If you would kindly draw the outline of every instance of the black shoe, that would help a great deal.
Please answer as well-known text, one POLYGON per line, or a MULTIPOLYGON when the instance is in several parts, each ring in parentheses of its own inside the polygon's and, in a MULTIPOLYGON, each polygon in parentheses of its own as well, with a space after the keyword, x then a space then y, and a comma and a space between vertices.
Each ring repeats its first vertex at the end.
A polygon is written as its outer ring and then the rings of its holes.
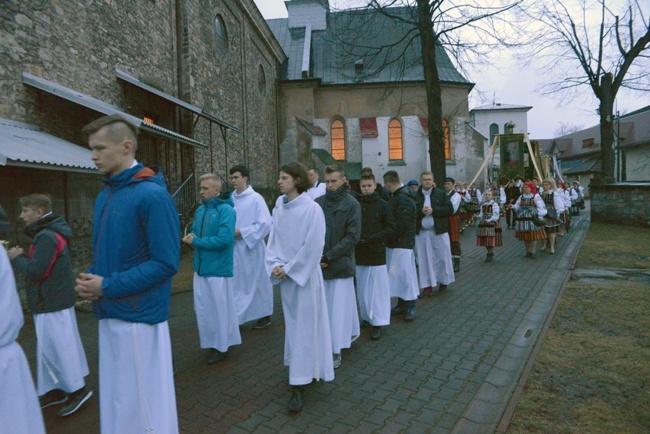
POLYGON ((302 410, 303 406, 303 394, 301 388, 294 387, 293 389, 291 398, 289 404, 289 411, 292 413, 298 413, 302 410))
POLYGON ((225 352, 221 352, 214 348, 212 353, 208 359, 207 363, 210 364, 214 364, 224 359, 226 354, 225 352))
POLYGON ((535 254, 531 252, 528 257, 531 259, 535 259, 536 257, 536 255, 535 254))
POLYGON ((373 330, 371 335, 371 339, 374 340, 379 340, 381 337, 382 332, 382 328, 380 326, 376 326, 372 328, 374 329, 373 330))
POLYGON ((363 328, 368 326, 371 324, 368 321, 364 320, 362 320, 360 324, 360 327, 363 328))
POLYGON ((453 258, 453 271, 455 272, 459 272, 460 270, 460 258, 453 258))
POLYGON ((253 329, 262 329, 270 325, 271 325, 271 319, 270 315, 265 317, 261 318, 257 321, 253 327, 253 329))
POLYGON ((41 408, 44 408, 64 403, 68 401, 69 395, 61 389, 54 389, 39 397, 39 401, 41 408))
POLYGON ((494 254, 492 253, 488 253, 486 258, 485 262, 491 262, 493 260, 494 254))
POLYGON ((443 284, 439 284, 439 288, 438 286, 440 292, 444 292, 447 289, 448 285, 443 284))
POLYGON ((404 308, 400 305, 398 303, 398 305, 391 309, 391 315, 402 315, 404 312, 404 308))
POLYGON ((69 416, 78 410, 93 394, 93 390, 87 390, 85 387, 73 393, 70 396, 70 401, 66 406, 62 407, 58 413, 61 417, 69 416))
POLYGON ((404 321, 409 322, 415 320, 416 316, 416 311, 415 307, 408 307, 405 314, 404 315, 404 321))

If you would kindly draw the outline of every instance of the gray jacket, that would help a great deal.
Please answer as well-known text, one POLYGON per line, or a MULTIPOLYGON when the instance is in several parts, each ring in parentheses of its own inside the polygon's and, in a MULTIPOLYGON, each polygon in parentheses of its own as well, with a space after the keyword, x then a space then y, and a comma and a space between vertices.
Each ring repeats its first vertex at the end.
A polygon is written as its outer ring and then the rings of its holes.
POLYGON ((328 191, 325 195, 320 197, 315 200, 322 208, 325 216, 326 226, 325 244, 321 261, 328 264, 322 271, 324 279, 328 280, 332 279, 353 277, 355 273, 355 247, 360 240, 361 228, 361 208, 359 202, 348 193, 349 186, 345 184, 335 192, 328 191))

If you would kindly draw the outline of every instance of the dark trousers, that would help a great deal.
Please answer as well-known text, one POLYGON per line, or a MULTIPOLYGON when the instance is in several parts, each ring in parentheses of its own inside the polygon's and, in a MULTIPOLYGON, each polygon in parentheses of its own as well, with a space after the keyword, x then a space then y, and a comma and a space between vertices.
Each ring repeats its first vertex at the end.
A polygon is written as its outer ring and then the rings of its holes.
POLYGON ((461 243, 458 241, 454 241, 450 243, 452 257, 460 257, 461 255, 461 243))

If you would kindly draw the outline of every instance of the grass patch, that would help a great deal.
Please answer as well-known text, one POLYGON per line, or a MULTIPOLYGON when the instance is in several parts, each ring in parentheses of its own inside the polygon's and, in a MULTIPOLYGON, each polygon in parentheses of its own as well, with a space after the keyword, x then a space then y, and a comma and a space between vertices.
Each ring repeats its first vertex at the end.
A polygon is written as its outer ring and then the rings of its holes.
MULTIPOLYGON (((650 433, 650 279, 646 278, 619 279, 595 284, 585 284, 578 280, 569 282, 509 427, 508 433, 650 433)), ((601 224, 592 224, 583 244, 578 263, 580 268, 649 268, 646 254, 650 240, 650 231, 642 228, 631 228, 601 224), (617 259, 612 262, 610 258, 627 257, 625 263, 617 259)))
POLYGON ((650 229, 622 226, 592 222, 590 226, 581 249, 576 268, 600 269, 605 268, 627 268, 646 269, 650 268, 650 229))

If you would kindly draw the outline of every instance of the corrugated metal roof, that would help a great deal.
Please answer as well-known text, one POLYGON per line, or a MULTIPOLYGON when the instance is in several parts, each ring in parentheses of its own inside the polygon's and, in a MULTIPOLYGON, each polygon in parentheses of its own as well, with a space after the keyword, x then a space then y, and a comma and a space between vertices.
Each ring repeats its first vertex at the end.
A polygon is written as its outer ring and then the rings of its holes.
POLYGON ((226 128, 232 129, 238 132, 242 131, 226 122, 204 111, 203 109, 193 105, 144 83, 136 78, 123 71, 116 69, 116 76, 120 79, 131 84, 156 95, 170 102, 194 113, 226 128))
POLYGON ((595 172, 602 172, 602 161, 600 157, 594 157, 586 160, 564 172, 564 174, 575 174, 595 172))
POLYGON ((95 98, 73 90, 57 83, 23 72, 23 83, 44 91, 48 92, 59 97, 106 115, 119 115, 123 117, 141 130, 161 137, 174 140, 194 146, 206 147, 208 146, 200 142, 164 128, 147 122, 137 117, 126 113, 114 106, 95 98))
MULTIPOLYGON (((312 32, 312 53, 311 64, 314 78, 320 78, 323 84, 340 84, 420 81, 424 81, 420 40, 415 31, 414 26, 397 19, 393 19, 373 10, 349 9, 329 13, 327 30, 312 32), (358 72, 357 67, 361 67, 362 71, 358 72)), ((288 56, 287 75, 286 80, 302 80, 302 55, 304 44, 304 29, 288 29, 288 19, 275 19, 266 21, 288 56)), ((436 55, 440 80, 444 82, 474 85, 459 73, 441 46, 436 46, 436 55)), ((390 14, 412 20, 410 7, 406 7, 386 8, 390 14)))
POLYGON ((0 119, 0 156, 2 164, 23 163, 42 165, 46 168, 61 170, 72 168, 96 172, 96 168, 91 159, 92 151, 41 131, 36 126, 4 119, 0 119))

